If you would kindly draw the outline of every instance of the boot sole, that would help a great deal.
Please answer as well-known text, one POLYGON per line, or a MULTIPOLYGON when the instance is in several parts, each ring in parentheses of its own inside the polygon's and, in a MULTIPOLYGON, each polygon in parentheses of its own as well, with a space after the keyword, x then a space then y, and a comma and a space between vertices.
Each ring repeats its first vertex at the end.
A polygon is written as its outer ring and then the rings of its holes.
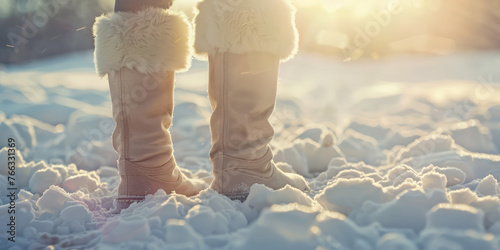
POLYGON ((120 213, 121 210, 126 209, 133 203, 136 202, 140 202, 144 201, 145 197, 125 197, 121 198, 116 198, 116 212, 119 213, 120 213))
POLYGON ((238 200, 243 203, 247 198, 249 194, 250 193, 241 193, 237 194, 223 194, 232 200, 238 200))

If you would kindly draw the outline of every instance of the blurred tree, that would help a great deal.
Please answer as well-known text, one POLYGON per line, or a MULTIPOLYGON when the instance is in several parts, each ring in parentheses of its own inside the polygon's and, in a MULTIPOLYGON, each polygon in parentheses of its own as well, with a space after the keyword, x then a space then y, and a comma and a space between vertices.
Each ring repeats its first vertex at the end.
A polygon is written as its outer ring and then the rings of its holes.
MULTIPOLYGON (((404 52, 433 53, 442 54, 465 50, 490 49, 499 49, 500 45, 497 41, 500 35, 500 0, 310 0, 292 0, 298 7, 296 22, 301 37, 300 44, 301 49, 339 57, 346 59, 355 59, 361 57, 377 58, 385 55, 404 52), (389 11, 395 6, 400 6, 396 11, 389 11)), ((112 10, 115 0, 0 0, 0 64, 24 63, 44 57, 75 51, 93 49, 92 27, 95 17, 112 10)), ((184 11, 191 19, 193 6, 197 0, 176 0, 173 9, 184 11)))
POLYGON ((0 63, 15 63, 28 62, 42 57, 60 54, 78 50, 91 49, 93 46, 93 40, 91 30, 95 17, 103 13, 110 11, 110 9, 104 9, 105 6, 97 0, 87 0, 83 1, 73 0, 1 0, 0 5, 5 4, 0 13, 0 27, 1 32, 0 41, 0 63))

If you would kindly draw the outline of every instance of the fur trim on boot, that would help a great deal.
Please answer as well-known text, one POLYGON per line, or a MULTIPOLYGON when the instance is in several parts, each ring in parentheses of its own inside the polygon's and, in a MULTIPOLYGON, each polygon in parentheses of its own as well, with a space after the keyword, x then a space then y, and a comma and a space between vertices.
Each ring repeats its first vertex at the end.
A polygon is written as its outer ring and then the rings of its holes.
POLYGON ((196 16, 194 20, 195 30, 195 42, 194 46, 198 57, 206 59, 209 54, 214 54, 218 52, 229 52, 240 54, 251 52, 264 52, 277 54, 282 62, 291 59, 296 54, 298 47, 298 34, 295 24, 295 16, 296 8, 291 5, 288 0, 203 0, 199 2, 195 11, 196 16))
POLYGON ((157 72, 174 71, 185 71, 190 67, 192 52, 191 46, 192 36, 192 32, 191 27, 186 17, 182 14, 159 8, 149 8, 136 12, 116 12, 101 16, 97 18, 93 28, 93 32, 95 39, 95 48, 94 59, 97 72, 100 76, 104 76, 112 71, 117 70, 123 67, 134 69, 141 73, 148 74, 157 72))

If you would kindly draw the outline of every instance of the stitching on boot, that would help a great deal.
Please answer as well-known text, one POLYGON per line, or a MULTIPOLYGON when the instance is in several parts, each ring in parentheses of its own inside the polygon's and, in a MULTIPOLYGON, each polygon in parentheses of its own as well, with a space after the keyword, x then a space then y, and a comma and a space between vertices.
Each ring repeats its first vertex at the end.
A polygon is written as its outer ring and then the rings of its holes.
POLYGON ((130 176, 145 175, 156 175, 169 174, 168 165, 173 163, 171 162, 175 161, 173 155, 166 163, 158 167, 151 168, 145 167, 143 167, 134 163, 130 161, 126 160, 124 161, 128 164, 125 164, 126 174, 130 176))
MULTIPOLYGON (((264 163, 268 163, 272 161, 273 157, 273 155, 272 151, 269 147, 268 150, 264 156, 258 159, 252 160, 244 159, 230 156, 226 155, 222 155, 223 158, 227 158, 229 160, 237 162, 242 164, 236 164, 238 165, 245 164, 245 167, 256 168, 261 167, 264 163)), ((235 169, 239 169, 240 168, 237 167, 233 168, 223 169, 222 171, 235 169)))
MULTIPOLYGON (((125 106, 125 88, 123 80, 123 69, 120 69, 119 72, 120 95, 120 110, 119 112, 122 123, 121 127, 123 134, 123 140, 124 146, 123 150, 124 158, 125 175, 127 174, 126 165, 126 164, 128 157, 129 152, 128 147, 128 126, 125 111, 126 113, 125 106)), ((129 182, 127 177, 126 179, 126 194, 130 193, 129 192, 129 182)))
MULTIPOLYGON (((223 105, 223 122, 222 131, 222 152, 225 152, 226 142, 225 138, 229 137, 226 134, 229 129, 229 124, 226 112, 227 112, 228 106, 228 99, 229 83, 230 81, 228 72, 229 72, 228 54, 224 52, 223 57, 223 67, 221 67, 222 72, 223 76, 223 80, 221 89, 222 93, 223 105)), ((221 175, 221 190, 223 193, 224 189, 224 175, 221 175)), ((225 157, 222 157, 222 171, 226 170, 225 169, 225 157)))
POLYGON ((167 184, 172 184, 177 183, 176 187, 182 183, 183 177, 182 173, 179 169, 179 174, 178 178, 174 181, 166 181, 158 178, 153 175, 145 175, 145 176, 154 180, 160 182, 167 184))
POLYGON ((276 166, 272 166, 271 169, 271 175, 268 177, 264 177, 243 171, 245 170, 244 168, 238 169, 232 169, 232 171, 235 171, 240 173, 240 175, 243 174, 245 174, 253 178, 258 179, 263 181, 267 181, 272 179, 275 175, 276 170, 277 172, 277 168, 276 166))

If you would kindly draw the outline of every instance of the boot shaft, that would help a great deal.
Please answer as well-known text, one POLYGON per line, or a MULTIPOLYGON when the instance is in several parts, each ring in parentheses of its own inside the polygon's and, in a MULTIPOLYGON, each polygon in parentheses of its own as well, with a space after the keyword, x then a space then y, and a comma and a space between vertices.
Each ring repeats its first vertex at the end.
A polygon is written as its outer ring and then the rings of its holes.
POLYGON ((212 138, 212 148, 210 152, 214 176, 211 188, 233 199, 243 200, 249 192, 251 185, 258 183, 274 189, 278 189, 288 185, 304 190, 307 189, 307 184, 301 176, 283 173, 272 161, 273 155, 269 145, 275 131, 268 120, 275 107, 279 65, 280 61, 291 59, 297 50, 298 36, 294 21, 295 9, 288 0, 247 0, 243 1, 203 0, 198 3, 194 23, 196 32, 194 45, 197 56, 209 59, 209 96, 213 112, 210 123, 212 138))
POLYGON ((172 158, 173 151, 171 139, 168 129, 172 124, 173 103, 174 73, 170 71, 160 73, 144 74, 132 69, 123 68, 109 74, 109 83, 112 102, 113 118, 117 124, 112 136, 114 149, 119 153, 119 160, 122 166, 125 160, 132 162, 139 163, 145 167, 152 166, 162 166, 172 158))
POLYGON ((112 136, 113 146, 119 154, 118 168, 122 179, 118 187, 117 208, 125 208, 133 202, 143 200, 146 195, 153 194, 162 189, 167 193, 175 192, 189 196, 196 195, 203 185, 190 180, 177 168, 173 152, 172 141, 168 130, 172 122, 174 79, 174 72, 186 70, 190 66, 191 54, 191 28, 184 15, 160 8, 149 7, 133 12, 115 12, 97 18, 94 25, 95 47, 95 60, 97 73, 102 76, 108 75, 111 96, 113 117, 117 125, 112 136))
POLYGON ((239 54, 225 52, 209 56, 209 96, 213 112, 210 123, 212 135, 212 149, 209 155, 213 158, 219 154, 248 160, 261 159, 269 150, 269 143, 273 138, 274 130, 269 120, 275 106, 276 99, 277 81, 279 66, 279 58, 273 54, 258 52, 239 54))

